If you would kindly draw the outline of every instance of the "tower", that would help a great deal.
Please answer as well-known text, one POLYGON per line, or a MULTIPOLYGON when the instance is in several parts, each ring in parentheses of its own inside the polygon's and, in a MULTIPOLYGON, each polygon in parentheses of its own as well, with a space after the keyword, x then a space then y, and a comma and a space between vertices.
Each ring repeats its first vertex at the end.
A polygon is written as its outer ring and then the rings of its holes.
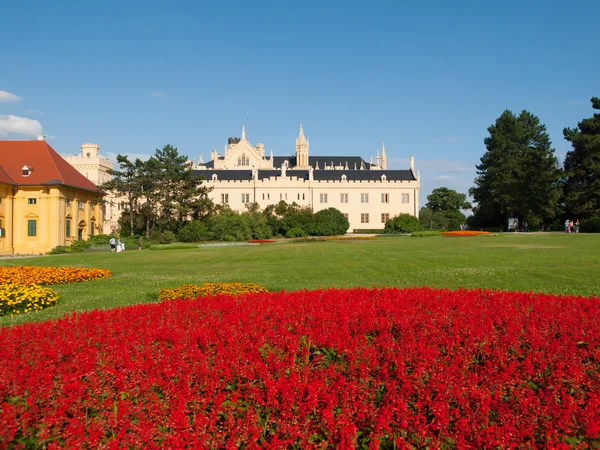
POLYGON ((382 142, 381 158, 381 167, 383 170, 387 170, 387 159, 385 149, 384 142, 382 142))
POLYGON ((296 140, 296 167, 306 169, 309 165, 309 143, 304 134, 302 124, 300 124, 299 136, 296 140))

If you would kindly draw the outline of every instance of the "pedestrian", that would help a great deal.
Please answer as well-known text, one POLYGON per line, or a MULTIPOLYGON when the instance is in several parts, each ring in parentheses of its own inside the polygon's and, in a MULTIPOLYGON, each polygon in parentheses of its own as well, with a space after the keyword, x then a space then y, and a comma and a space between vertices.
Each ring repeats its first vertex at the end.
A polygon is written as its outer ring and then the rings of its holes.
POLYGON ((574 224, 572 220, 569 223, 569 233, 572 233, 574 228, 574 224))
POLYGON ((110 238, 109 242, 110 246, 110 250, 111 252, 115 252, 116 250, 116 241, 114 237, 114 236, 110 238))
POLYGON ((523 231, 526 232, 527 232, 527 228, 528 226, 526 221, 524 221, 523 224, 523 231))
POLYGON ((575 223, 575 231, 578 235, 580 227, 580 223, 578 219, 577 219, 575 223))
POLYGON ((121 252, 122 250, 121 243, 120 239, 117 239, 116 242, 116 252, 121 252))
POLYGON ((142 250, 143 246, 143 243, 141 235, 138 240, 138 250, 142 250))
POLYGON ((569 219, 566 219, 564 225, 565 229, 565 233, 568 233, 569 231, 569 221, 570 223, 569 219))
POLYGON ((514 228, 515 226, 514 231, 517 232, 519 231, 519 226, 518 219, 516 219, 515 221, 514 228))

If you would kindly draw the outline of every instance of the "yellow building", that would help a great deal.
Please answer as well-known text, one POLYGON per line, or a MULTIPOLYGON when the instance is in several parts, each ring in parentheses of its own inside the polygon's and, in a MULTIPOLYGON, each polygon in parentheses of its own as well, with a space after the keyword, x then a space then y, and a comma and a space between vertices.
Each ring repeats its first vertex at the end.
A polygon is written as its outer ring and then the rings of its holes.
POLYGON ((44 140, 35 141, 0 141, 0 255, 37 254, 45 253, 59 245, 70 245, 73 240, 80 240, 101 233, 104 220, 103 201, 104 192, 70 165, 44 140))

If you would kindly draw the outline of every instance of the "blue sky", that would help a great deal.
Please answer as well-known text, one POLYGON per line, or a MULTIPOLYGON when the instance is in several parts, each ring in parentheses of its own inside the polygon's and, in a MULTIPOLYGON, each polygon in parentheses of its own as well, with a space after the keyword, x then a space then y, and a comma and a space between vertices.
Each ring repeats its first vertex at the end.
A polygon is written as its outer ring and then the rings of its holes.
POLYGON ((466 193, 475 176, 475 167, 483 153, 487 129, 505 109, 532 111, 546 125, 560 160, 568 149, 561 130, 592 114, 589 98, 600 95, 599 32, 594 21, 600 14, 600 2, 583 0, 574 2, 538 1, 471 2, 321 1, 296 2, 279 1, 211 2, 78 2, 0 2, 0 96, 0 139, 25 139, 41 129, 59 153, 77 153, 82 142, 100 143, 103 155, 148 155, 169 142, 191 158, 209 157, 211 149, 222 150, 228 136, 239 136, 248 115, 250 142, 262 142, 277 155, 293 154, 300 121, 304 126, 312 155, 360 155, 368 160, 385 141, 390 168, 407 168, 411 154, 422 176, 421 203, 435 187, 446 186, 466 193))

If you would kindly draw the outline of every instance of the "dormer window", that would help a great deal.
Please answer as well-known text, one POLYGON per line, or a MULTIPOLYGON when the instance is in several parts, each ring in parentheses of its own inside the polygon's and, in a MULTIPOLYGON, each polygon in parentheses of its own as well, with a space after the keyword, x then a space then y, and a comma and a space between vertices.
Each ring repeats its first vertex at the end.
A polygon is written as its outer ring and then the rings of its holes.
POLYGON ((30 166, 25 165, 22 169, 22 176, 24 177, 28 177, 31 173, 33 170, 34 169, 30 166))

